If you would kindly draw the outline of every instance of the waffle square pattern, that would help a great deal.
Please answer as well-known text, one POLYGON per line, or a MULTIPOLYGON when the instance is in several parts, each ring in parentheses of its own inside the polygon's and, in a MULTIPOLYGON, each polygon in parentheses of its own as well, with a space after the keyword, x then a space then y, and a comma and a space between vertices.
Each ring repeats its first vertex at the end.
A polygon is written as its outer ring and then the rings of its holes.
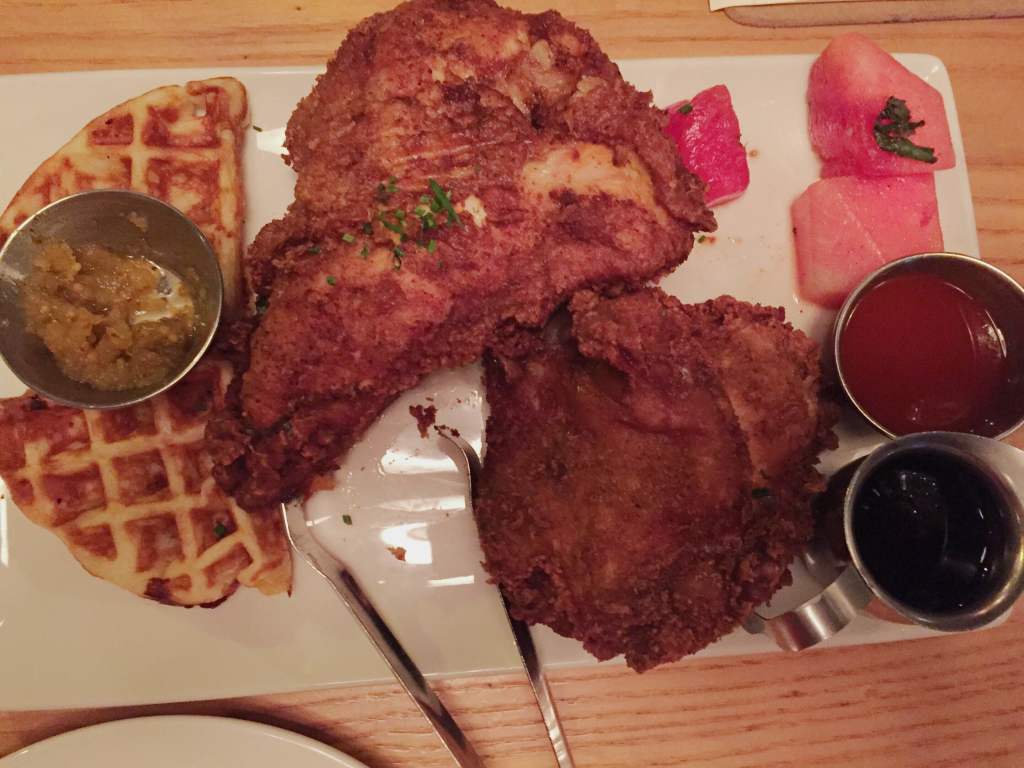
POLYGON ((278 507, 246 511, 220 490, 211 473, 212 463, 204 448, 203 435, 208 415, 221 404, 232 374, 229 365, 216 359, 206 359, 169 391, 137 405, 117 410, 85 410, 53 404, 33 394, 0 401, 0 470, 14 502, 31 521, 57 534, 87 571, 140 596, 180 606, 215 606, 231 595, 240 584, 273 595, 291 590, 291 558, 278 507))

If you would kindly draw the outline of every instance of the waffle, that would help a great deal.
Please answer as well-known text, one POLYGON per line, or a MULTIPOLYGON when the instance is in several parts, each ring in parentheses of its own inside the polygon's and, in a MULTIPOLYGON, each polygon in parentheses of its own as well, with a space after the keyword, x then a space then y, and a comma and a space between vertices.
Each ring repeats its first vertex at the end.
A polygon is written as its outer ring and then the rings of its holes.
POLYGON ((129 189, 153 195, 183 211, 203 232, 217 254, 225 280, 225 310, 230 315, 240 310, 242 293, 241 260, 244 207, 240 155, 247 115, 247 98, 243 84, 232 78, 217 78, 158 88, 125 102, 94 119, 29 177, 0 217, 0 245, 21 222, 47 204, 77 191, 110 188, 129 189))
POLYGON ((0 472, 15 503, 31 521, 57 534, 87 571, 138 595, 168 604, 214 606, 231 595, 240 583, 271 595, 291 590, 291 556, 277 507, 247 513, 217 487, 202 439, 207 419, 214 406, 220 406, 232 371, 227 364, 207 358, 172 390, 134 406, 113 410, 84 410, 52 404, 33 394, 0 401, 0 472))

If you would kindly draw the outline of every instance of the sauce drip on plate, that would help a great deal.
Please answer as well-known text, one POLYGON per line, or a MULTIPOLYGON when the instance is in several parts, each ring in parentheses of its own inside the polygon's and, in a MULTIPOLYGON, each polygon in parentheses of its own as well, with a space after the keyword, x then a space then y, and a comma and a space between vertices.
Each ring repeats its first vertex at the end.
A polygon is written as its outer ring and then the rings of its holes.
POLYGON ((983 304, 962 289, 932 274, 903 274, 885 280, 868 290, 856 305, 843 332, 839 352, 847 387, 858 404, 885 428, 897 435, 933 430, 962 431, 991 436, 997 432, 992 416, 1007 382, 1006 350, 1002 333, 983 304))

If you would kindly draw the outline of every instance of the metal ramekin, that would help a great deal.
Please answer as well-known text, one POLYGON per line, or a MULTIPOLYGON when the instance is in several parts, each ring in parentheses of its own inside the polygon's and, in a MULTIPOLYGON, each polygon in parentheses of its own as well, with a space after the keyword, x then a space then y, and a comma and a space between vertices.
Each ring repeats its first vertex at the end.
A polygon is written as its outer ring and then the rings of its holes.
POLYGON ((1024 424, 1024 288, 1003 271, 979 259, 957 253, 939 252, 913 255, 891 262, 869 274, 847 297, 836 316, 832 329, 830 350, 838 378, 847 399, 862 416, 880 432, 891 438, 899 436, 882 426, 854 397, 845 379, 840 351, 842 334, 853 311, 865 293, 880 282, 897 274, 924 273, 936 275, 968 292, 986 307, 1004 336, 1011 383, 1005 402, 1000 403, 1002 410, 994 415, 995 425, 994 433, 982 435, 1002 440, 1024 424))
POLYGON ((182 378, 198 361, 209 346, 222 314, 223 282, 217 257, 200 231, 182 212, 152 196, 126 190, 93 190, 72 195, 51 203, 23 222, 10 236, 0 251, 0 355, 17 377, 33 390, 53 401, 82 408, 115 408, 137 403, 164 391, 182 378), (40 339, 26 330, 20 291, 35 258, 48 239, 62 240, 74 247, 101 245, 115 252, 143 256, 180 277, 192 289, 197 313, 197 329, 179 367, 167 378, 148 387, 113 391, 99 390, 66 377, 40 339))

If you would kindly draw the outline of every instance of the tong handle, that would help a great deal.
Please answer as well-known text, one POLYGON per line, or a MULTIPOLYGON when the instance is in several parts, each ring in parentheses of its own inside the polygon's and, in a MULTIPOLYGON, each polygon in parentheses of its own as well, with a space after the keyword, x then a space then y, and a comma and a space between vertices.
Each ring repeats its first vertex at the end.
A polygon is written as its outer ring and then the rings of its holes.
POLYGON ((290 504, 285 507, 286 529, 294 547, 317 572, 328 581, 357 621, 400 683, 429 722, 460 768, 483 768, 482 761, 455 720, 425 679, 412 659, 366 595, 350 571, 318 543, 309 531, 304 512, 300 504, 290 504))
POLYGON ((540 666, 528 625, 512 616, 507 599, 502 595, 507 618, 518 647, 521 660, 526 670, 536 700, 541 713, 558 768, 576 768, 563 730, 560 723, 547 681, 540 666))
MULTIPOLYGON (((552 696, 539 661, 528 625, 512 616, 508 600, 499 588, 509 626, 515 640, 520 659, 526 671, 547 731, 550 743, 559 768, 574 768, 574 762, 563 730, 560 723, 552 696)), ((464 440, 445 430, 439 433, 455 450, 457 464, 460 457, 465 460, 468 470, 466 496, 467 511, 473 512, 473 492, 482 475, 482 466, 478 455, 471 445, 464 440)))

